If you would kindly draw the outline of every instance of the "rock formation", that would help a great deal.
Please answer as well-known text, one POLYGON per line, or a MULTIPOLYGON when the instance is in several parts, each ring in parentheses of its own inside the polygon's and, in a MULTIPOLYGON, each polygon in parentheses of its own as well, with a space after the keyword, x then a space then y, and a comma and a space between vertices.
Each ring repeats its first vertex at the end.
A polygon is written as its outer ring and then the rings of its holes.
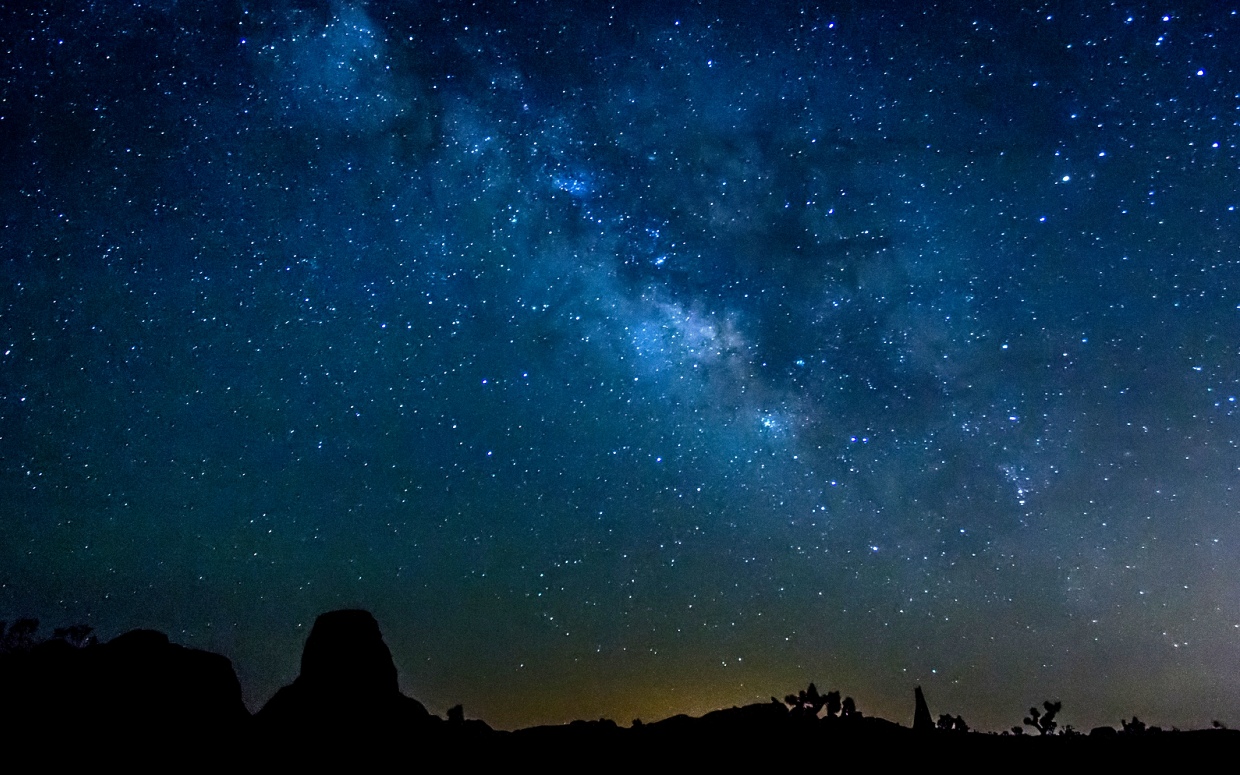
POLYGON ((322 614, 315 622, 303 651, 300 674, 293 683, 281 689, 259 712, 256 718, 262 731, 283 736, 291 735, 308 739, 358 739, 410 734, 440 720, 429 714, 422 704, 399 691, 396 668, 374 617, 364 610, 342 610, 322 614))
POLYGON ((915 710, 913 724, 913 730, 916 732, 931 732, 935 730, 935 725, 930 712, 921 687, 917 686, 915 689, 915 710))
POLYGON ((230 661, 223 656, 174 644, 162 633, 137 629, 102 644, 75 646, 62 639, 47 640, 19 653, 6 653, 0 661, 0 683, 5 699, 0 705, 0 724, 10 739, 33 746, 62 744, 66 741, 119 750, 141 750, 152 754, 167 749, 186 750, 197 747, 211 747, 244 734, 251 716, 243 704, 240 685, 230 661))

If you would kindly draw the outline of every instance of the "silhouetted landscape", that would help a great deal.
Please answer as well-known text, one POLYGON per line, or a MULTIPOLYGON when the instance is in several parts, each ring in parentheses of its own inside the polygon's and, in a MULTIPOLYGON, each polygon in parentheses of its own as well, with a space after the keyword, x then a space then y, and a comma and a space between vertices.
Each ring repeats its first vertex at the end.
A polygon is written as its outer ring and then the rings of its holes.
POLYGON ((206 764, 229 761, 310 762, 321 758, 414 765, 434 756, 599 767, 691 758, 698 761, 804 761, 809 764, 848 761, 949 761, 958 764, 1077 766, 1176 760, 1187 763, 1240 750, 1240 732, 1220 725, 1204 730, 1162 730, 1134 718, 1083 732, 1058 724, 1061 702, 1047 700, 1031 708, 1021 724, 1001 733, 973 731, 961 715, 934 715, 920 686, 911 688, 911 724, 864 715, 853 698, 833 689, 823 693, 814 685, 768 702, 717 710, 696 718, 680 714, 656 722, 622 725, 606 718, 508 731, 496 730, 455 705, 442 719, 399 690, 395 665, 375 617, 363 610, 338 610, 319 616, 304 645, 299 677, 278 691, 255 715, 247 711, 232 663, 224 656, 176 645, 163 633, 137 629, 101 644, 85 625, 58 629, 49 637, 39 638, 37 620, 26 618, 0 630, 1 727, 6 750, 72 751, 72 758, 87 761, 100 754, 154 761, 206 764))
POLYGON ((898 770, 1020 766, 1193 767, 1239 746, 1240 615, 1240 2, 932 2, 293 0, 208 2, 0 1, 0 621, 0 766, 98 770, 101 766, 314 772, 328 755, 350 773, 491 761, 590 771, 675 762, 689 773, 901 766, 898 770))

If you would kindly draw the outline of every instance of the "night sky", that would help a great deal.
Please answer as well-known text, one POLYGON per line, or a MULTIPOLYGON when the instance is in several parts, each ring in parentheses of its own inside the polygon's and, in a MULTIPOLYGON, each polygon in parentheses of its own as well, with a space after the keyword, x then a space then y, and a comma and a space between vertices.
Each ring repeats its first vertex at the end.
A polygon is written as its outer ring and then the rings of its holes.
POLYGON ((232 658, 252 710, 297 674, 301 646, 317 613, 347 606, 373 610, 394 653, 403 689, 440 714, 453 703, 501 728, 605 716, 626 723, 764 700, 815 683, 854 696, 860 710, 910 724, 917 683, 935 712, 961 713, 975 728, 1006 729, 1043 698, 1063 700, 1062 722, 1084 729, 1134 715, 1169 728, 1240 722, 1240 16, 1226 3, 938 3, 745 4, 520 2, 198 3, 4 3, 0 18, 0 618, 39 616, 45 629, 85 621, 106 638, 140 625, 232 658))

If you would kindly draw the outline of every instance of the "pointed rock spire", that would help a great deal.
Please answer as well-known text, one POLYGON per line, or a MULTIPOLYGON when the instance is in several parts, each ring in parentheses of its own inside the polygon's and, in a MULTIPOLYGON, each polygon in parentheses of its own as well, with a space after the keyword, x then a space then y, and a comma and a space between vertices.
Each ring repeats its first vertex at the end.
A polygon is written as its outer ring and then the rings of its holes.
POLYGON ((915 689, 915 710, 913 724, 913 730, 916 732, 929 732, 935 729, 934 723, 931 715, 921 687, 917 686, 915 689))

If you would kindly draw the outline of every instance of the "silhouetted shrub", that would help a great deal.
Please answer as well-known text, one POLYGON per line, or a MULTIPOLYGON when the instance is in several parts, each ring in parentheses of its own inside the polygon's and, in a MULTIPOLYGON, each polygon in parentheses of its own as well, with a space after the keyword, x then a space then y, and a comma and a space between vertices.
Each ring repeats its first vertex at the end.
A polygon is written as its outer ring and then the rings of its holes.
POLYGON ((937 728, 943 731, 970 732, 969 726, 961 716, 953 716, 949 714, 941 714, 937 722, 937 728))
POLYGON ((1134 715, 1131 721, 1121 720, 1122 727, 1125 734, 1139 735, 1146 732, 1146 725, 1134 715))

